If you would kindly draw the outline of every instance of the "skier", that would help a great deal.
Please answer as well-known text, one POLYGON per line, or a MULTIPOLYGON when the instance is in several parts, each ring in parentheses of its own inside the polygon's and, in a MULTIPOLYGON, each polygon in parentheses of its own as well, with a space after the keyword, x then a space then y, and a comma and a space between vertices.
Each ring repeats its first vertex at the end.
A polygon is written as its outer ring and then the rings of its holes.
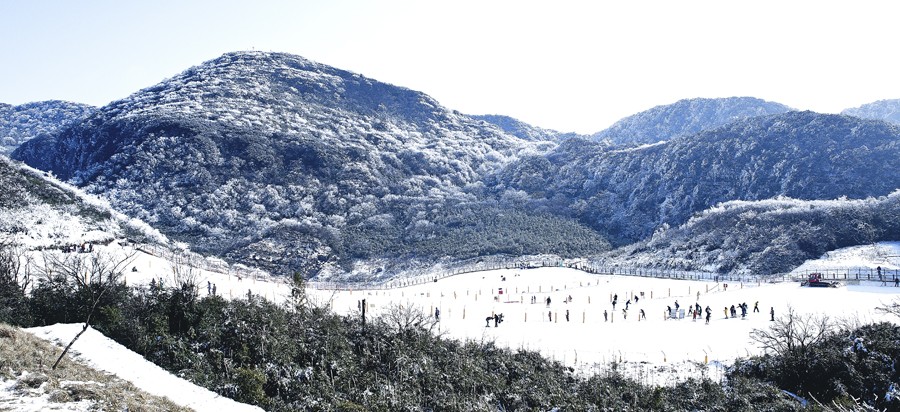
POLYGON ((627 319, 627 309, 623 309, 623 319, 627 319))
POLYGON ((629 309, 630 304, 631 302, 630 300, 626 300, 626 304, 625 308, 626 310, 629 309))
POLYGON ((708 310, 706 314, 705 323, 708 324, 709 324, 711 316, 711 310, 708 310))
POLYGON ((608 321, 608 313, 605 309, 604 311, 604 320, 605 322, 608 321))
POLYGON ((552 311, 548 311, 548 321, 551 322, 552 322, 552 311))
POLYGON ((754 305, 753 312, 756 313, 760 312, 758 306, 759 301, 756 301, 754 305))
POLYGON ((546 303, 547 307, 549 307, 551 303, 551 298, 548 296, 546 299, 546 303))
POLYGON ((646 321, 646 317, 644 309, 640 309, 639 315, 639 319, 645 319, 646 321))
POLYGON ((569 310, 567 308, 565 315, 566 322, 569 322, 570 318, 569 314, 569 310))
POLYGON ((770 317, 771 315, 770 321, 774 321, 774 307, 771 307, 770 310, 770 317))
POLYGON ((736 316, 736 309, 734 305, 731 305, 730 309, 731 317, 731 318, 735 318, 736 316))
POLYGON ((439 308, 436 307, 435 309, 434 316, 436 320, 436 321, 440 321, 440 312, 439 308))
POLYGON ((679 302, 676 299, 674 306, 676 311, 679 310, 680 306, 679 302))

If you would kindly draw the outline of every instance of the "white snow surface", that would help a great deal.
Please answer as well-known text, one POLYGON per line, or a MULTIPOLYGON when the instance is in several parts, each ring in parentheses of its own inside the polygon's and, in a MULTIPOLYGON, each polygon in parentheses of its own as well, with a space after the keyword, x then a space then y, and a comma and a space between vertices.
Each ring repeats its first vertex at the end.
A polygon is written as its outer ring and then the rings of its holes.
MULTIPOLYGON (((173 375, 89 327, 71 348, 69 353, 79 360, 99 370, 113 374, 132 383, 141 389, 151 394, 167 397, 175 403, 199 411, 263 411, 257 407, 239 403, 193 384, 186 380, 173 375)), ((81 331, 83 324, 57 324, 52 326, 29 328, 27 331, 43 339, 65 346, 81 331)))
MULTIPOLYGON (((439 332, 451 339, 489 341, 508 348, 534 350, 583 372, 604 373, 617 361, 617 369, 648 385, 666 385, 692 377, 722 378, 723 368, 737 358, 762 352, 750 338, 751 330, 770 327, 770 308, 778 318, 790 307, 801 314, 826 315, 842 322, 900 321, 874 309, 900 299, 900 288, 875 282, 863 282, 835 288, 803 288, 797 282, 729 284, 726 291, 723 283, 589 274, 564 267, 520 270, 507 269, 458 275, 407 287, 384 290, 307 290, 313 304, 329 304, 336 313, 359 316, 358 301, 366 299, 370 319, 395 305, 414 305, 431 314, 440 309, 439 332), (708 326, 702 319, 692 320, 686 309, 695 303, 712 308, 712 318, 708 326), (725 318, 724 308, 747 302, 748 317, 725 318), (685 319, 666 319, 665 311, 677 301, 685 311, 685 319), (506 320, 495 328, 492 321, 486 326, 485 317, 501 312, 506 320), (622 316, 625 301, 643 292, 644 296, 630 305, 626 319, 622 316), (611 296, 618 295, 616 310, 612 310, 611 296), (647 319, 637 319, 642 308, 647 319), (761 312, 752 312, 757 301, 761 312), (603 312, 609 313, 609 321, 604 321, 603 312), (571 303, 563 303, 571 295, 571 303)), ((91 329, 73 346, 78 358, 130 381, 137 386, 199 410, 259 410, 227 400, 161 370, 91 329)), ((291 290, 286 280, 261 274, 237 276, 233 266, 224 265, 226 270, 213 271, 193 269, 203 295, 215 284, 217 293, 229 299, 252 293, 279 302, 288 298, 291 290)), ((797 270, 841 267, 851 271, 879 266, 887 269, 896 267, 900 241, 837 250, 806 264, 797 270)), ((137 252, 127 275, 127 284, 146 285, 153 279, 172 279, 173 265, 162 257, 137 252)), ((30 329, 39 337, 66 343, 82 328, 76 324, 30 329)), ((124 254, 134 251, 133 246, 115 243, 94 248, 99 252, 124 254)))

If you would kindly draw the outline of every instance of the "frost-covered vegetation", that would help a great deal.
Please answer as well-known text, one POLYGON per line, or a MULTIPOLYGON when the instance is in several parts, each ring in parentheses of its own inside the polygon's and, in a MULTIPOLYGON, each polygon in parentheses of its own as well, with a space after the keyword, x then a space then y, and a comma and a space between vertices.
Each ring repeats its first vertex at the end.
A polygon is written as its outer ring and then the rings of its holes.
POLYGON ((716 99, 702 98, 686 99, 667 105, 658 106, 622 119, 608 128, 593 135, 592 138, 599 141, 607 140, 615 145, 632 145, 651 144, 693 134, 739 120, 752 117, 783 113, 792 109, 781 104, 748 97, 733 97, 716 99))
POLYGON ((788 272, 807 260, 817 258, 827 252, 844 247, 900 239, 900 192, 894 192, 887 196, 857 200, 835 200, 807 201, 785 198, 756 201, 733 201, 723 203, 696 215, 685 224, 672 228, 663 227, 649 240, 621 248, 606 256, 608 261, 646 267, 651 267, 705 270, 723 273, 738 273, 764 275, 788 272))
POLYGON ((611 150, 592 142, 580 139, 567 140, 551 153, 520 158, 490 178, 487 185, 501 195, 518 196, 528 208, 576 218, 583 224, 604 234, 616 244, 625 244, 648 238, 661 227, 682 225, 693 215, 723 202, 734 200, 762 200, 785 196, 803 200, 858 199, 888 195, 900 186, 900 128, 885 122, 807 112, 789 112, 783 114, 751 118, 660 144, 630 150, 611 150))
MULTIPOLYGON (((787 112, 784 106, 752 98, 694 99, 654 108, 610 128, 623 134, 619 145, 610 135, 599 141, 538 129, 504 116, 471 117, 447 109, 426 95, 282 53, 241 52, 227 54, 104 107, 54 136, 42 136, 24 143, 13 156, 109 200, 117 210, 143 221, 197 251, 286 275, 298 270, 312 277, 323 269, 342 276, 370 276, 374 270, 384 277, 399 273, 394 266, 497 255, 552 254, 563 257, 595 257, 614 247, 648 240, 655 233, 687 223, 691 217, 725 201, 762 201, 783 196, 804 200, 861 199, 884 196, 900 188, 900 128, 887 122, 807 112, 787 112)), ((755 255, 772 246, 765 256, 754 255, 755 263, 732 263, 733 249, 702 261, 718 270, 779 271, 800 258, 782 258, 783 241, 772 238, 756 242, 746 252, 755 255)), ((880 236, 851 236, 835 231, 835 246, 880 236)), ((675 256, 658 258, 656 263, 677 262, 675 256)))
POLYGON ((859 117, 861 118, 883 120, 896 124, 900 124, 900 99, 892 99, 890 100, 882 100, 866 104, 856 108, 852 108, 842 111, 842 114, 859 117))
POLYGON ((49 136, 57 134, 61 129, 85 118, 97 109, 92 106, 62 101, 43 101, 14 106, 0 103, 0 154, 8 155, 21 144, 28 140, 40 136, 49 136))

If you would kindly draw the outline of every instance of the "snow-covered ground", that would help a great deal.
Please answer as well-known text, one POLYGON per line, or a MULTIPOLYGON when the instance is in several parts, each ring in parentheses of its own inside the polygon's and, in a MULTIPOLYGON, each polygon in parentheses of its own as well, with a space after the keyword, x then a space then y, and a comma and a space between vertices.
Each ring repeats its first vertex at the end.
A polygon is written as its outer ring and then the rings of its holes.
MULTIPOLYGON (((364 298, 373 317, 396 305, 413 305, 430 314, 440 309, 439 331, 449 338, 493 341, 506 347, 531 349, 583 371, 603 372, 616 360, 620 369, 647 384, 663 385, 692 376, 705 375, 717 380, 721 375, 721 367, 737 358, 761 352, 750 338, 751 330, 770 326, 770 309, 779 317, 790 307, 802 314, 827 315, 836 319, 855 321, 900 321, 875 311, 876 307, 900 299, 900 289, 875 282, 836 288, 804 288, 795 283, 728 284, 703 281, 689 281, 589 274, 566 268, 544 268, 524 270, 499 270, 458 275, 427 284, 387 290, 357 290, 351 291, 307 290, 312 301, 321 304, 330 303, 337 313, 358 315, 358 302, 364 298), (713 309, 709 325, 702 319, 693 320, 687 313, 688 306, 696 304, 713 309), (724 308, 745 303, 749 306, 748 317, 725 318, 724 308), (667 307, 674 308, 676 300, 685 312, 684 319, 666 319, 667 307), (501 312, 506 320, 497 327, 484 318, 501 312), (627 299, 640 298, 628 305, 627 318, 623 310, 627 299), (614 311, 611 302, 615 294, 619 299, 614 311), (642 309, 647 319, 638 319, 642 309), (760 312, 752 312, 758 301, 760 312)), ((130 381, 149 392, 190 403, 199 410, 236 410, 242 407, 199 389, 190 389, 187 383, 161 383, 167 374, 157 368, 152 377, 139 373, 156 367, 142 363, 137 355, 111 355, 125 350, 91 330, 75 345, 79 358, 130 381), (223 406, 206 407, 210 402, 223 402, 223 406)), ((281 302, 291 294, 286 280, 260 276, 238 276, 232 271, 214 272, 192 269, 203 294, 214 286, 217 293, 228 298, 245 296, 248 292, 281 302)), ((839 267, 895 267, 900 241, 833 251, 818 261, 809 261, 797 271, 839 267)), ((137 252, 133 258, 126 279, 129 284, 146 285, 153 279, 173 282, 173 265, 164 258, 137 252)), ((77 333, 78 325, 60 325, 33 330, 39 336, 66 341, 77 333)), ((134 251, 131 245, 97 246, 96 252, 124 255, 134 251)))
MULTIPOLYGON (((156 395, 167 397, 175 403, 199 411, 263 411, 260 408, 236 402, 171 374, 121 345, 104 336, 90 327, 73 345, 69 353, 73 356, 98 370, 108 372, 132 383, 146 392, 156 395)), ((82 330, 82 324, 58 324, 50 326, 26 329, 27 331, 43 339, 65 346, 82 330)))

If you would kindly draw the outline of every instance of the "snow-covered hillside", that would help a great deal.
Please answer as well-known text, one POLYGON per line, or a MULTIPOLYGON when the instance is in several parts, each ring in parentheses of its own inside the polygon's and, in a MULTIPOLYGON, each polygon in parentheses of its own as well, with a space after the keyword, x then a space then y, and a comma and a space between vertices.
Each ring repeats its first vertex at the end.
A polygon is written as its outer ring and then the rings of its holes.
MULTIPOLYGON (((75 359, 82 361, 96 369, 110 373, 130 382, 139 388, 149 393, 166 397, 179 405, 198 411, 223 412, 228 411, 262 411, 261 408, 239 403, 179 378, 151 363, 89 327, 86 332, 77 340, 70 350, 75 359)), ((34 335, 62 346, 67 345, 71 339, 81 331, 82 324, 58 324, 50 326, 27 329, 34 335)))

